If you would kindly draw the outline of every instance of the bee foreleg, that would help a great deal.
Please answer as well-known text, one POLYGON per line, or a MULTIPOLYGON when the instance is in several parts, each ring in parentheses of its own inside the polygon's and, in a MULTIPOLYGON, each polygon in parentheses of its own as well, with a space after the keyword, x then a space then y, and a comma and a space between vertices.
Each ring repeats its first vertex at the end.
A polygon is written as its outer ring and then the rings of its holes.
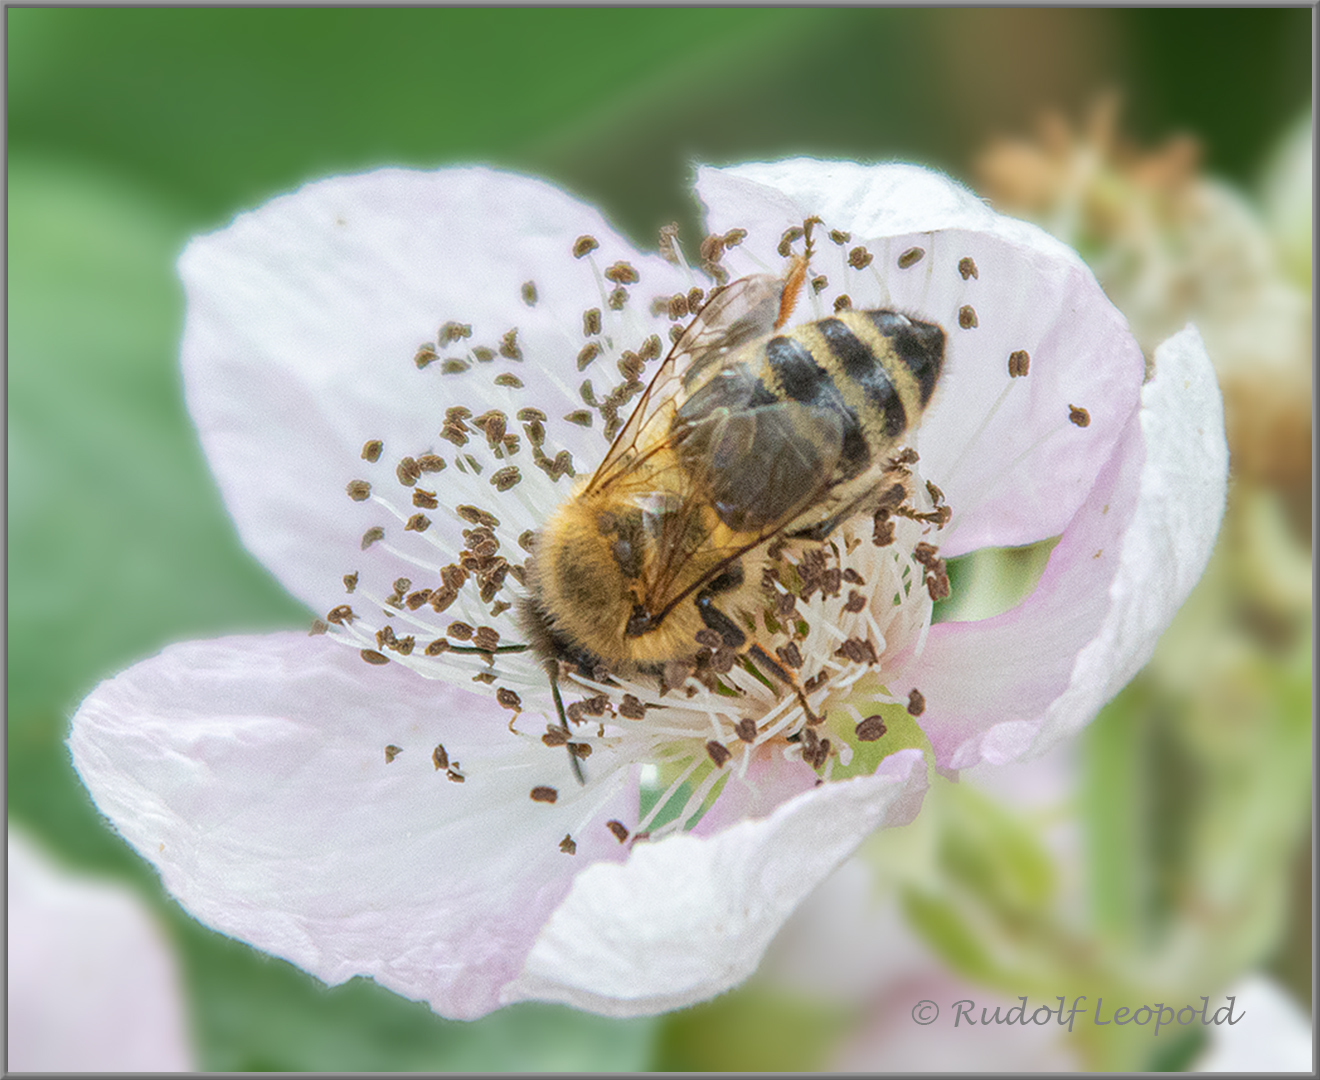
POLYGON ((707 627, 719 634, 725 645, 731 648, 739 648, 746 642, 746 636, 732 620, 715 606, 713 596, 708 592, 704 592, 697 597, 696 606, 703 621, 707 627))
POLYGON ((774 659, 768 655, 760 645, 754 644, 748 651, 747 655, 766 673, 772 676, 783 684, 793 689, 804 711, 808 725, 814 725, 823 721, 824 717, 815 714, 808 701, 805 692, 794 676, 774 659))

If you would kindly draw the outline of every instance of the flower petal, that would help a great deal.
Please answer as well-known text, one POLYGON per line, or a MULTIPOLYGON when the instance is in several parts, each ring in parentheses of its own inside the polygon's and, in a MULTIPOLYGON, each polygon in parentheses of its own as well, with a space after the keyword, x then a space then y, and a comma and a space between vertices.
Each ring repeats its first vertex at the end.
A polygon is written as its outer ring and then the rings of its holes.
POLYGON ((75 715, 70 743, 75 765, 99 807, 140 854, 158 868, 166 888, 200 921, 299 965, 331 985, 362 974, 449 1017, 474 1018, 499 1006, 502 986, 517 975, 546 918, 567 892, 573 875, 593 859, 621 859, 624 853, 603 822, 637 805, 636 784, 581 788, 572 780, 565 755, 549 754, 536 737, 512 737, 488 700, 417 676, 394 665, 370 668, 346 648, 296 634, 175 645, 97 688, 75 715), (466 782, 452 782, 431 756, 439 744, 466 782), (530 790, 542 784, 558 789, 555 804, 531 801, 530 790), (570 832, 578 843, 575 857, 561 852, 559 843, 570 832), (386 745, 402 749, 388 762, 386 745))
POLYGON ((182 1072, 196 1068, 187 1033, 186 1009, 175 958, 163 933, 137 894, 119 884, 71 874, 50 861, 35 845, 11 829, 8 838, 8 1069, 26 1072, 182 1072))
MULTIPOLYGON (((583 310, 603 308, 602 340, 615 353, 669 327, 646 308, 652 295, 687 289, 686 279, 657 256, 640 256, 593 210, 544 182, 478 167, 428 173, 388 170, 318 182, 239 217, 226 230, 192 241, 179 262, 188 297, 182 360, 188 401, 206 452, 245 544, 299 597, 321 612, 340 602, 337 584, 361 559, 360 540, 367 529, 384 523, 379 505, 346 497, 346 484, 368 471, 361 452, 369 438, 385 443, 381 468, 397 496, 393 464, 403 457, 435 452, 450 461, 431 487, 469 483, 493 496, 489 470, 479 479, 459 475, 450 444, 438 438, 448 407, 463 404, 475 415, 496 407, 511 417, 527 405, 548 413, 552 456, 561 446, 587 464, 604 452, 599 421, 591 431, 560 420, 583 405, 576 388, 586 374, 605 392, 621 379, 607 352, 582 374, 574 366, 584 342, 583 310), (624 312, 611 311, 597 267, 628 260, 643 278, 624 312), (594 257, 573 259, 574 241, 588 233, 602 245, 594 257), (413 358, 426 341, 437 349, 437 360, 420 371, 413 358), (450 340, 440 330, 449 321, 470 326, 471 337, 450 340), (511 329, 523 360, 499 354, 511 329), (469 364, 461 374, 443 374, 445 357, 469 364), (494 384, 499 375, 517 377, 524 387, 494 384), (474 345, 490 350, 490 360, 472 359, 474 345)), ((414 574, 416 566, 373 550, 381 581, 414 574)), ((432 536, 458 534, 461 522, 439 513, 432 536)))
POLYGON ((921 752, 907 749, 887 758, 875 775, 826 785, 795 797, 762 820, 746 820, 713 836, 677 835, 655 844, 637 845, 624 865, 597 864, 583 873, 531 952, 523 977, 505 993, 507 1002, 532 998, 562 1002, 614 1016, 629 1016, 675 1008, 708 998, 739 983, 755 969, 767 945, 796 906, 876 828, 911 821, 927 785, 921 752))
POLYGON ((1125 323, 1076 254, 1035 226, 994 214, 971 192, 928 170, 905 165, 874 166, 798 160, 699 171, 698 188, 714 231, 748 228, 750 236, 730 256, 776 265, 775 243, 785 230, 816 214, 825 221, 816 238, 811 272, 824 274, 834 291, 846 293, 853 308, 892 307, 938 323, 947 330, 945 371, 914 443, 922 454, 921 474, 941 487, 955 516, 939 540, 946 556, 984 547, 1023 544, 1058 535, 1082 503, 1137 405, 1145 362, 1125 323), (1020 351, 1029 357, 1029 374, 1016 378, 1009 373, 1009 356, 1020 351), (1087 411, 1085 428, 1072 420, 1074 405, 1087 411), (841 229, 849 238, 835 243, 820 233, 841 229), (848 262, 860 252, 861 267, 848 262))
POLYGON ((1227 462, 1221 401, 1211 365, 1195 328, 1187 328, 1157 349, 1154 379, 1143 388, 1141 413, 1133 417, 1119 451, 1103 470, 1087 502, 1064 531, 1033 594, 1016 608, 998 617, 977 622, 940 624, 932 628, 921 658, 905 673, 927 699, 924 722, 941 765, 962 770, 983 760, 997 764, 1039 752, 1083 726, 1149 659, 1157 640, 1205 569, 1224 508, 1227 462))

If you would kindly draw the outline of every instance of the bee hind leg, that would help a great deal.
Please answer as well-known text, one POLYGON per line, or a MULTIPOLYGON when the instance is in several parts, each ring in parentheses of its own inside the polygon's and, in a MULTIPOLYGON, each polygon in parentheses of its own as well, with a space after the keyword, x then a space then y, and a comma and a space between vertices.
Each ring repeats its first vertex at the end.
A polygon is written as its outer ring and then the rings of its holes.
POLYGON ((813 711, 807 699, 805 691, 794 675, 777 661, 768 655, 759 644, 755 644, 746 652, 753 662, 763 671, 794 691, 804 711, 808 725, 815 725, 823 722, 824 718, 813 711))

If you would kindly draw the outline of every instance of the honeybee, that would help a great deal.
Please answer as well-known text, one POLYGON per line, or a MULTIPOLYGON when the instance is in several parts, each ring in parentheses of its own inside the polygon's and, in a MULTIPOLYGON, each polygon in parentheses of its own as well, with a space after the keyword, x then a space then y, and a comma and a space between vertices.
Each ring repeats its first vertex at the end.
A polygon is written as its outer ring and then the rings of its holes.
POLYGON ((871 497, 898 442, 919 422, 940 377, 946 340, 942 327, 890 310, 848 310, 783 331, 807 274, 807 258, 798 255, 785 276, 759 274, 736 280, 708 300, 670 351, 596 470, 556 511, 536 536, 521 617, 531 645, 547 664, 558 703, 558 666, 567 664, 585 673, 661 674, 668 663, 691 660, 712 634, 790 687, 798 684, 742 628, 765 602, 760 584, 769 546, 779 538, 822 540, 871 497))

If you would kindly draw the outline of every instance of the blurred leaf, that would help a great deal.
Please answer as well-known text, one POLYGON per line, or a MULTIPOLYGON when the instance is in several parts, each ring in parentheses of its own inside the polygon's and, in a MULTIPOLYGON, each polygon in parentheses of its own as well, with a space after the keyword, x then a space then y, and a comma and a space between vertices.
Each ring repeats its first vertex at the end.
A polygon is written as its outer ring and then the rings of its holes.
POLYGON ((751 984, 706 1003, 667 1015, 660 1023, 655 1052, 648 1069, 663 1072, 803 1072, 827 1068, 828 1054, 851 1020, 848 1012, 751 984))
POLYGON ((655 1039, 656 1023, 653 1019, 611 1020, 556 1006, 529 1004, 515 1006, 470 1023, 438 1019, 424 1004, 404 1000, 362 978, 328 989, 291 965, 264 956, 199 926, 174 908, 175 922, 193 977, 195 1032, 204 1068, 211 1071, 426 1072, 627 1072, 645 1069, 655 1039))

